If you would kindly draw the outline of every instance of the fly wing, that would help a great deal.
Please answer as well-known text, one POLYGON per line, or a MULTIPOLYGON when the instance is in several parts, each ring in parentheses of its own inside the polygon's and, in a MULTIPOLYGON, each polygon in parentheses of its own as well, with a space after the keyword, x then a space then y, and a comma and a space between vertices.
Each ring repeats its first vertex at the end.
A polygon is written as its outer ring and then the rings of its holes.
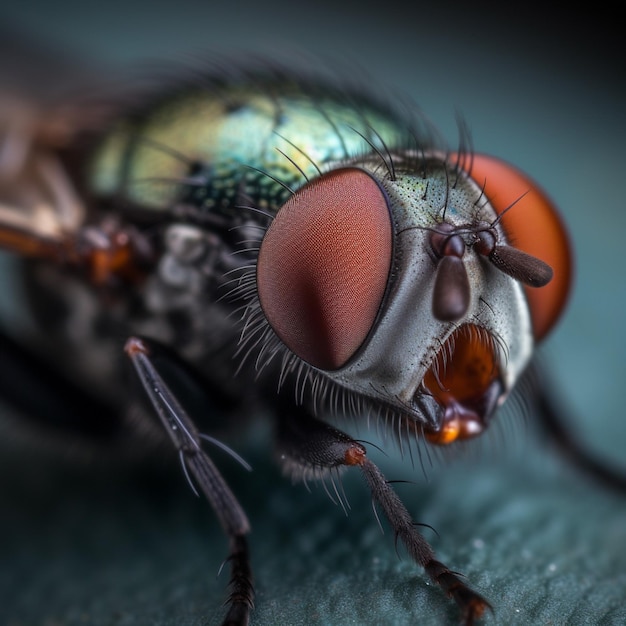
POLYGON ((0 246, 25 254, 41 254, 40 250, 62 240, 64 235, 75 232, 84 221, 85 211, 66 166, 66 157, 82 134, 101 125, 105 108, 84 101, 85 94, 94 93, 89 76, 107 75, 91 69, 90 73, 76 61, 55 50, 49 50, 15 30, 0 25, 0 246))

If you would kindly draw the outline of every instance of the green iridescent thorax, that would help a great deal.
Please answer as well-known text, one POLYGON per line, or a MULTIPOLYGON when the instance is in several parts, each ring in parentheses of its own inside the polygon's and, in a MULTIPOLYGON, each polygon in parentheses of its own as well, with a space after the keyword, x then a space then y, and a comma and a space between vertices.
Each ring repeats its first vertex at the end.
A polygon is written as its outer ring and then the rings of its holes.
POLYGON ((380 147, 397 143, 406 129, 405 125, 365 104, 355 108, 354 102, 332 96, 312 98, 299 88, 274 85, 265 93, 245 87, 222 88, 218 91, 198 90, 183 94, 161 103, 139 122, 124 121, 105 138, 93 161, 91 185, 98 196, 120 196, 132 204, 161 211, 182 203, 196 207, 201 211, 232 211, 239 197, 251 197, 257 207, 274 210, 283 203, 289 193, 284 187, 296 189, 318 174, 317 168, 327 169, 334 163, 344 161, 372 151, 368 141, 380 147))

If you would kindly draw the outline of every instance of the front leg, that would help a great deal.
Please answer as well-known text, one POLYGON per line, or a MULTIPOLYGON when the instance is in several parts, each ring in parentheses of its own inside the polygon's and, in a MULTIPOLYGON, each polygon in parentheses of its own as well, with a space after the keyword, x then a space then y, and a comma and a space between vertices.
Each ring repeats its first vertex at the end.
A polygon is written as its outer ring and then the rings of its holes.
POLYGON ((146 341, 131 337, 126 344, 125 349, 155 410, 178 452, 184 472, 193 490, 197 493, 194 484, 198 486, 211 505, 225 533, 229 538, 229 555, 227 559, 231 566, 230 593, 227 601, 228 611, 222 626, 247 626, 253 604, 254 592, 246 536, 250 530, 250 524, 244 511, 214 464, 201 446, 203 437, 156 369, 150 357, 150 350, 146 341))
POLYGON ((279 456, 285 468, 294 475, 300 477, 321 476, 326 472, 349 466, 355 466, 359 468, 370 490, 373 500, 382 510, 392 526, 396 537, 403 542, 412 559, 424 568, 429 577, 445 591, 457 604, 461 611, 464 625, 470 626, 491 607, 488 601, 469 587, 460 576, 435 558, 434 550, 416 529, 416 525, 405 506, 377 466, 367 456, 365 447, 341 431, 311 416, 301 409, 297 415, 294 408, 285 405, 279 410, 278 443, 279 456))

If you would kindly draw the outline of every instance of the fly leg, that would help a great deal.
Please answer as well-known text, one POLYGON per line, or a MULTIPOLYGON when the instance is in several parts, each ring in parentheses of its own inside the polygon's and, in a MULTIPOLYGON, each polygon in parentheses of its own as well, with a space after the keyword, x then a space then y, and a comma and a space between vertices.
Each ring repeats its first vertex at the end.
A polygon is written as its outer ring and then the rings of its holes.
POLYGON ((464 625, 471 626, 487 610, 492 608, 487 600, 470 588, 461 577, 435 558, 434 550, 416 529, 415 524, 404 504, 376 465, 367 457, 365 447, 344 433, 304 412, 296 416, 286 407, 282 407, 279 415, 278 444, 280 458, 286 469, 296 476, 319 475, 326 471, 335 470, 349 466, 355 466, 359 468, 370 490, 373 500, 382 510, 393 528, 396 538, 403 542, 412 559, 424 568, 429 577, 445 591, 457 604, 462 614, 464 625))
POLYGON ((131 337, 126 343, 125 350, 131 361, 149 399, 178 452, 184 472, 194 490, 196 485, 210 503, 230 543, 230 551, 227 560, 231 564, 230 593, 227 601, 228 611, 222 626, 243 626, 248 625, 254 594, 246 535, 250 532, 250 524, 244 511, 214 464, 201 447, 203 437, 156 369, 151 359, 149 346, 146 341, 131 337))

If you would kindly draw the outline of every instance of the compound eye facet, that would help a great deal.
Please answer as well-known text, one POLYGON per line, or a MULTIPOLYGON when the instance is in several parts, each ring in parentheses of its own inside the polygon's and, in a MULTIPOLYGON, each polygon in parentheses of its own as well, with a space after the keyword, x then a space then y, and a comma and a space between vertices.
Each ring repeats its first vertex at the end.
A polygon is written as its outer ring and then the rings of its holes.
POLYGON ((464 162, 472 169, 469 173, 479 186, 485 185, 483 192, 499 215, 515 202, 513 207, 503 215, 500 222, 508 237, 508 244, 547 263, 553 269, 553 276, 548 284, 539 288, 524 285, 532 319, 534 335, 537 341, 544 337, 557 321, 563 310, 571 287, 573 260, 567 232, 557 210, 544 192, 527 176, 509 164, 490 156, 477 154, 464 162))
POLYGON ((365 171, 354 168, 341 168, 325 174, 302 187, 279 210, 262 241, 257 262, 257 289, 262 311, 275 333, 290 350, 306 362, 320 369, 333 370, 340 368, 352 357, 366 339, 377 317, 386 289, 392 260, 393 230, 387 199, 379 184, 365 171))

